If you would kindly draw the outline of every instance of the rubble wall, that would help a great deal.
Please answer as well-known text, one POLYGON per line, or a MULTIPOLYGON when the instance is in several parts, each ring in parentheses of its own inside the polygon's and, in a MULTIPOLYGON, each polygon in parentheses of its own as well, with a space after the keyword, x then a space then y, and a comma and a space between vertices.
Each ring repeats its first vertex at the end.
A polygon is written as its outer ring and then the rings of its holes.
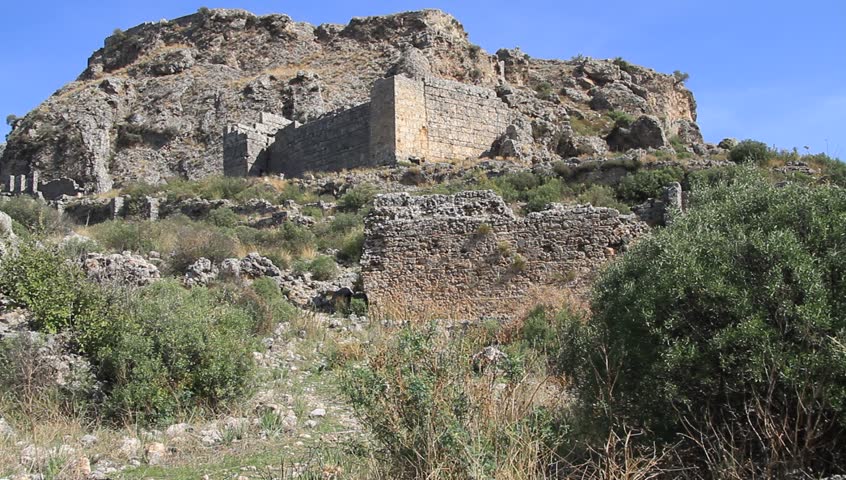
POLYGON ((362 280, 373 311, 387 314, 433 316, 452 319, 507 318, 526 307, 539 287, 558 284, 563 288, 579 288, 585 286, 600 267, 626 249, 630 243, 648 231, 650 227, 631 216, 622 216, 616 210, 585 205, 575 206, 554 205, 547 210, 517 217, 500 197, 489 190, 455 194, 412 197, 405 193, 380 195, 365 223, 365 242, 362 260, 362 280))

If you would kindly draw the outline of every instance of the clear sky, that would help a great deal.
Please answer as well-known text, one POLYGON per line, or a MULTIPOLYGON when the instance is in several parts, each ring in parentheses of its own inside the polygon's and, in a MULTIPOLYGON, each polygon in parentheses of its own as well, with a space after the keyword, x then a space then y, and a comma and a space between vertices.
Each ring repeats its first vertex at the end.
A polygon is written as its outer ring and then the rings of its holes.
MULTIPOLYGON (((846 159, 846 0, 609 0, 594 2, 581 0, 385 1, 141 0, 2 0, 0 11, 0 43, 3 47, 0 81, 0 114, 24 115, 61 86, 79 76, 89 56, 115 28, 127 29, 139 23, 177 17, 194 12, 200 7, 242 8, 258 13, 287 13, 296 20, 312 23, 345 23, 352 17, 437 7, 458 17, 470 34, 471 40, 492 53, 499 48, 518 46, 534 57, 566 59, 578 54, 599 58, 622 57, 631 62, 669 73, 677 69, 691 74, 688 83, 698 101, 699 123, 707 141, 716 142, 727 136, 757 139, 780 148, 809 147, 812 152, 823 152, 846 159)), ((0 134, 5 135, 9 128, 2 122, 0 134)))

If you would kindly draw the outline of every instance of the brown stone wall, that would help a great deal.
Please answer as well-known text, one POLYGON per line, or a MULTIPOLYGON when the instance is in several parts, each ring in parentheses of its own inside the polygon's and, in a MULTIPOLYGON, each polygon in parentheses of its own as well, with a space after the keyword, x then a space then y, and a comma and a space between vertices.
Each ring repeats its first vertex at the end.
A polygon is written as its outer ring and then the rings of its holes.
POLYGON ((428 136, 427 158, 434 160, 458 160, 466 158, 477 158, 488 152, 495 139, 504 133, 511 120, 510 112, 506 104, 499 99, 493 90, 452 81, 431 78, 425 80, 425 108, 427 116, 428 136))
POLYGON ((586 206, 553 205, 550 209, 520 217, 516 216, 499 196, 489 191, 419 197, 397 194, 378 196, 372 213, 366 219, 366 237, 362 262, 362 276, 365 290, 374 311, 424 315, 431 314, 453 319, 506 318, 524 308, 537 287, 558 284, 563 288, 584 286, 601 266, 625 249, 627 245, 648 230, 647 226, 633 217, 620 215, 616 210, 586 206))

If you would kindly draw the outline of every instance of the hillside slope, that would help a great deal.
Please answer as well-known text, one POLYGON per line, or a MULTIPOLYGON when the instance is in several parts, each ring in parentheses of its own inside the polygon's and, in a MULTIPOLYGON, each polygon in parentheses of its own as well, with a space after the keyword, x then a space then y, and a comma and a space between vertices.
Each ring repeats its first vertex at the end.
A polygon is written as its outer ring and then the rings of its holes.
MULTIPOLYGON (((497 88, 501 98, 526 116, 521 131, 547 156, 603 153, 608 146, 596 135, 607 136, 613 124, 606 113, 617 110, 633 115, 654 115, 669 137, 678 135, 685 144, 701 143, 693 95, 678 78, 623 62, 580 58, 567 61, 532 59, 517 50, 501 50, 492 56, 471 43, 460 22, 439 10, 427 10, 351 20, 348 25, 327 24, 315 27, 280 14, 257 16, 244 10, 205 10, 171 21, 146 23, 107 38, 104 46, 90 57, 87 69, 74 81, 59 90, 29 114, 16 121, 0 157, 0 175, 25 174, 36 168, 44 181, 69 176, 90 192, 99 192, 134 181, 158 183, 171 176, 197 178, 222 172, 222 132, 226 124, 255 122, 260 112, 280 113, 293 120, 308 121, 325 112, 365 101, 374 80, 384 76, 418 52, 423 55, 433 76, 497 88)), ((633 146, 617 140, 617 150, 633 146)))

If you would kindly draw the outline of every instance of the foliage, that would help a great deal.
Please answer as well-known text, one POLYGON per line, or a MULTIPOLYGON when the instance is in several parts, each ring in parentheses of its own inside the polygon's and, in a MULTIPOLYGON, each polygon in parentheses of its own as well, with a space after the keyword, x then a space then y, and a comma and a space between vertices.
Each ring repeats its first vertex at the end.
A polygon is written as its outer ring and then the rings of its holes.
POLYGON ((361 214, 340 212, 330 220, 319 223, 312 230, 318 239, 317 246, 323 250, 336 249, 338 260, 354 263, 360 259, 362 252, 364 237, 363 217, 361 214))
POLYGON ((239 217, 232 209, 224 207, 211 210, 206 217, 206 221, 218 227, 229 228, 234 228, 239 222, 239 217))
POLYGON ((762 164, 770 158, 771 152, 768 146, 762 142, 751 140, 743 140, 736 145, 729 153, 729 160, 735 163, 747 163, 762 164))
POLYGON ((530 389, 523 383, 524 357, 516 350, 508 350, 508 358, 486 368, 477 365, 475 370, 469 359, 492 341, 483 328, 472 329, 451 338, 434 324, 421 327, 408 326, 386 339, 386 343, 369 348, 363 366, 352 366, 344 373, 342 387, 361 422, 372 432, 386 464, 392 471, 391 478, 534 478, 548 459, 547 452, 540 446, 547 423, 538 421, 540 409, 532 408, 532 401, 523 396, 530 389), (491 385, 500 382, 506 386, 499 394, 492 392, 491 385))
POLYGON ((663 187, 673 182, 679 182, 684 179, 684 171, 679 167, 665 167, 657 169, 642 169, 623 177, 617 187, 618 196, 624 201, 633 204, 641 203, 650 198, 658 197, 663 187))
POLYGON ((583 204, 588 203, 594 206, 611 208, 615 209, 624 214, 629 213, 629 206, 619 201, 615 196, 614 189, 605 185, 595 184, 591 184, 577 195, 576 199, 579 204, 583 204))
POLYGON ((303 261, 296 267, 300 270, 308 271, 314 280, 323 281, 334 279, 338 275, 339 271, 338 267, 335 261, 332 257, 324 255, 319 255, 309 261, 303 261))
POLYGON ((613 63, 618 66, 621 70, 631 74, 632 73, 636 73, 637 70, 636 67, 621 57, 617 57, 613 59, 613 63))
POLYGON ((359 212, 366 213, 364 210, 371 204, 374 198, 377 193, 377 189, 372 185, 365 184, 358 185, 349 190, 340 197, 337 204, 339 209, 344 212, 354 213, 359 212))
POLYGON ((220 296, 203 287, 184 290, 176 280, 163 280, 143 289, 127 303, 124 313, 113 318, 110 326, 114 335, 104 336, 92 355, 99 365, 99 376, 108 386, 107 408, 117 417, 136 417, 143 421, 170 419, 179 411, 193 405, 216 407, 243 394, 250 384, 254 366, 251 355, 254 339, 250 334, 252 321, 247 311, 224 302, 220 296))
POLYGON ((801 471, 817 476, 844 462, 842 445, 846 438, 846 287, 846 264, 841 253, 846 246, 846 192, 838 188, 791 185, 777 188, 752 169, 740 169, 712 185, 694 184, 691 211, 642 241, 604 273, 595 287, 592 305, 594 315, 587 323, 571 322, 567 328, 559 364, 574 386, 585 418, 599 418, 606 426, 646 428, 668 441, 681 434, 696 440, 693 446, 707 449, 710 460, 724 454, 741 455, 745 478, 801 471))
POLYGON ((685 82, 689 80, 690 76, 688 73, 680 71, 681 70, 675 70, 673 73, 674 81, 675 79, 676 84, 680 84, 685 82))
POLYGON ((29 232, 34 234, 45 235, 63 231, 66 226, 61 217, 56 209, 52 208, 45 203, 28 196, 16 196, 0 201, 0 211, 4 212, 21 225, 29 232))
POLYGON ((54 333, 69 326, 79 308, 80 283, 84 277, 79 269, 65 263, 56 251, 39 247, 33 244, 23 244, 18 247, 18 252, 10 257, 5 258, 0 267, 0 290, 18 304, 27 308, 32 312, 35 329, 54 333))
POLYGON ((608 117, 613 121, 614 125, 625 128, 629 127, 635 121, 634 117, 626 112, 618 110, 612 110, 607 113, 608 117))

